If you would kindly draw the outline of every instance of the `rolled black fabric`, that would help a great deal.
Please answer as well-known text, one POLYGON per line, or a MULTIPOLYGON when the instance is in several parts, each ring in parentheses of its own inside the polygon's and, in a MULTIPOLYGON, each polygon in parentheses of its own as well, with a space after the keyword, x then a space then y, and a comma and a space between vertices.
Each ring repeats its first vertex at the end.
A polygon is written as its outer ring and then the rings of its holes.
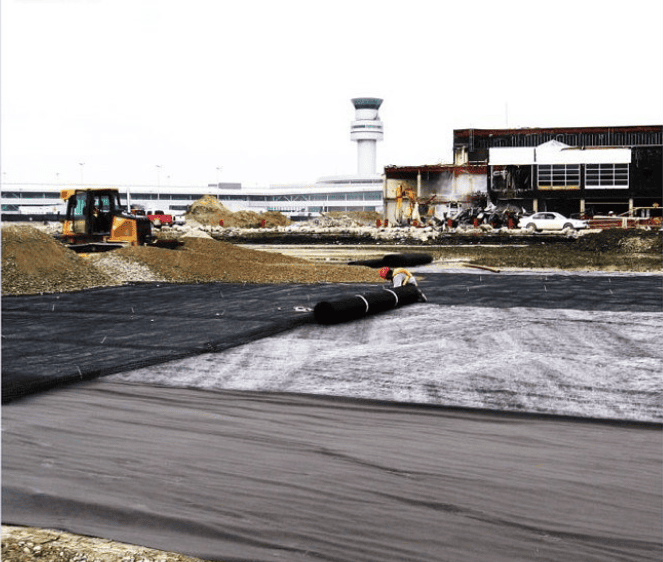
POLYGON ((388 254, 379 259, 361 260, 348 262, 348 265, 359 265, 373 268, 390 267, 409 267, 419 265, 425 265, 432 262, 433 260, 432 256, 428 254, 412 253, 414 254, 388 254))
POLYGON ((412 254, 389 254, 384 256, 382 260, 384 266, 395 267, 404 267, 420 265, 424 265, 432 262, 433 260, 432 255, 424 254, 414 253, 412 254))
POLYGON ((414 285, 406 285, 401 287, 385 289, 364 294, 351 296, 331 301, 323 301, 317 304, 314 309, 314 319, 321 324, 335 324, 359 319, 363 317, 393 309, 397 307, 417 302, 419 298, 419 290, 414 285))

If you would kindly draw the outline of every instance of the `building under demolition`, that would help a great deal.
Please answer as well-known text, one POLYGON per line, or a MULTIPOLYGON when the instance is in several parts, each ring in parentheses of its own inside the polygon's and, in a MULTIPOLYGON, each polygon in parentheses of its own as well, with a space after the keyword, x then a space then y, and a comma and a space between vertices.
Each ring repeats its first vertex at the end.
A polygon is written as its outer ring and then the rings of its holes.
POLYGON ((471 206, 483 203, 532 211, 556 211, 569 216, 578 214, 593 215, 622 214, 638 208, 661 207, 663 184, 663 126, 649 126, 513 129, 463 129, 454 131, 454 163, 420 166, 393 166, 385 168, 385 218, 397 222, 420 220, 432 214, 439 216, 453 211, 454 206, 471 206))

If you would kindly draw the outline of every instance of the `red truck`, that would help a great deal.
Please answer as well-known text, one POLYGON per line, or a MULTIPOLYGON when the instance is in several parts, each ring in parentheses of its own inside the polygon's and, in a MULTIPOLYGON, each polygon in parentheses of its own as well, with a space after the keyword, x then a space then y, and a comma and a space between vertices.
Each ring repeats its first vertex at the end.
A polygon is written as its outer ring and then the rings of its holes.
POLYGON ((166 214, 161 210, 151 211, 147 211, 140 205, 131 205, 131 211, 134 215, 145 216, 150 220, 155 227, 159 228, 162 226, 172 226, 174 221, 173 215, 166 214))
POLYGON ((148 219, 152 222, 155 227, 168 226, 173 226, 173 216, 170 214, 166 214, 161 210, 156 210, 154 211, 147 211, 146 215, 148 219))

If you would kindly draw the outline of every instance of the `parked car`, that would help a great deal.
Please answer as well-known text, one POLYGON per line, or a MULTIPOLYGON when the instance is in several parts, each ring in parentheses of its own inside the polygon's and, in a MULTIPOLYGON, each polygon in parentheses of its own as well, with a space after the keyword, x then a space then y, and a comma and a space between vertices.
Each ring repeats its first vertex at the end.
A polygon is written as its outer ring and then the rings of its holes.
POLYGON ((519 227, 534 231, 544 230, 584 229, 587 228, 587 221, 583 220, 568 218, 556 212, 539 212, 532 215, 519 218, 519 227))

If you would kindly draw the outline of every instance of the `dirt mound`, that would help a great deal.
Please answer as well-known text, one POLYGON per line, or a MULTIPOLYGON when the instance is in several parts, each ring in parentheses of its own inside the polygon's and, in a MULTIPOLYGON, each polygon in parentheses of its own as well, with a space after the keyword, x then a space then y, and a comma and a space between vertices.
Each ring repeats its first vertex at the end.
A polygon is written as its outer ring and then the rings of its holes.
POLYGON ((57 241, 50 235, 35 228, 27 226, 3 226, 2 231, 2 294, 35 294, 45 292, 62 292, 118 284, 112 278, 57 241))
POLYGON ((50 235, 30 226, 9 226, 2 229, 2 295, 76 291, 94 287, 117 285, 129 282, 151 282, 155 281, 181 283, 219 282, 278 283, 357 282, 381 282, 375 271, 363 267, 316 264, 300 258, 288 257, 278 253, 252 250, 206 237, 184 237, 182 246, 176 250, 145 246, 125 248, 108 253, 90 255, 82 257, 58 242, 50 235))
POLYGON ((131 247, 118 250, 117 255, 146 266, 156 275, 172 282, 218 282, 286 283, 347 282, 380 282, 377 273, 367 268, 321 264, 316 264, 300 258, 285 256, 279 253, 258 251, 242 248, 229 243, 203 238, 186 238, 183 246, 177 250, 168 250, 150 247, 131 247))
POLYGON ((185 219, 195 221, 204 226, 219 226, 222 222, 224 227, 255 228, 263 226, 267 227, 284 226, 290 225, 290 220, 279 212, 271 211, 262 214, 251 211, 241 211, 233 212, 226 207, 211 195, 207 195, 192 204, 185 215, 185 219))

